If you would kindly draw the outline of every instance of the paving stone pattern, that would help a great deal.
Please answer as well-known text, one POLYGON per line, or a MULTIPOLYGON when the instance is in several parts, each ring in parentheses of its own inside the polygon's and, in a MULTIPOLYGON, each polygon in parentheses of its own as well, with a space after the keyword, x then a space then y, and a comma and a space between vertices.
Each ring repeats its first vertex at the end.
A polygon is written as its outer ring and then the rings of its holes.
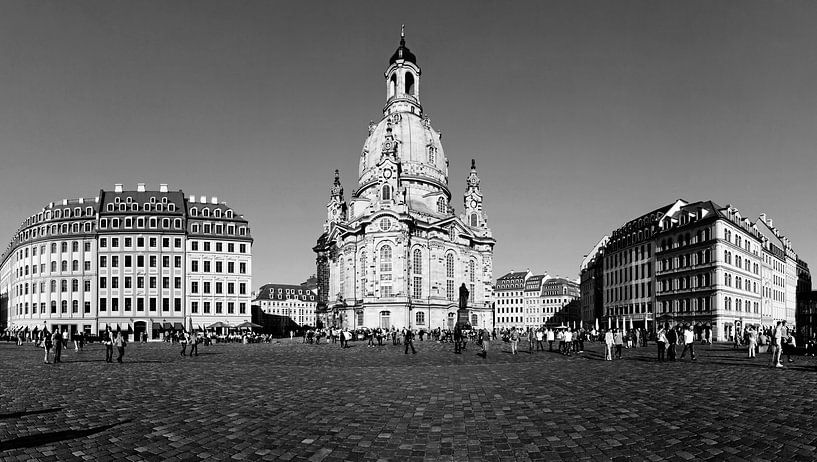
POLYGON ((198 358, 179 357, 177 346, 156 343, 128 345, 124 364, 105 364, 103 347, 93 344, 81 352, 65 351, 62 365, 42 364, 42 352, 34 347, 0 343, 0 460, 300 460, 317 461, 366 460, 613 460, 617 461, 700 460, 813 460, 817 458, 814 399, 817 359, 800 357, 784 369, 769 368, 767 354, 750 361, 727 345, 698 346, 698 360, 663 364, 653 361, 655 347, 624 350, 624 360, 602 361, 601 344, 587 344, 587 352, 568 357, 546 352, 527 353, 524 342, 519 355, 509 355, 509 345, 494 341, 487 359, 481 359, 471 347, 462 355, 454 355, 452 345, 416 341, 417 355, 405 355, 401 346, 368 347, 361 341, 342 351, 338 345, 306 345, 288 340, 271 344, 201 346, 198 358))

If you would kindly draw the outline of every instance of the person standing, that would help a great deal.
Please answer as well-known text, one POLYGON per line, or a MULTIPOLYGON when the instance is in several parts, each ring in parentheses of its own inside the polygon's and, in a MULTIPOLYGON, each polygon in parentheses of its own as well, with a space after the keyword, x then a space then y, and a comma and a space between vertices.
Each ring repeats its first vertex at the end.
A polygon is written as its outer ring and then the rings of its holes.
POLYGON ((487 358, 488 351, 490 346, 490 344, 492 337, 491 332, 486 330, 482 330, 480 334, 482 339, 481 346, 482 350, 481 351, 483 358, 487 358))
POLYGON ((404 337, 405 349, 405 354, 409 354, 408 353, 409 346, 411 348, 412 354, 416 354, 416 351, 413 345, 414 333, 411 329, 405 329, 404 337))
POLYGON ((546 338, 549 345, 549 350, 547 351, 552 352, 553 350, 553 343, 555 339, 555 336, 553 331, 549 327, 546 332, 546 338))
POLYGON ((529 345, 529 354, 533 354, 534 342, 534 337, 535 339, 533 328, 529 327, 528 326, 527 333, 527 337, 529 345))
POLYGON ((670 361, 675 361, 677 354, 676 347, 678 339, 678 331, 674 328, 670 328, 666 330, 667 346, 667 359, 670 361))
POLYGON ((510 337, 511 351, 512 354, 517 354, 517 350, 519 339, 519 335, 516 329, 516 327, 513 327, 510 333, 510 337))
POLYGON ((544 339, 544 334, 541 329, 537 329, 536 332, 536 350, 539 351, 544 351, 543 341, 544 339))
POLYGON ((781 360, 782 350, 783 326, 783 322, 778 321, 776 326, 772 334, 772 367, 776 367, 780 368, 784 367, 781 360))
POLYGON ((112 333, 109 326, 103 336, 103 343, 106 348, 106 362, 111 363, 113 354, 113 340, 112 333))
POLYGON ((123 363, 123 358, 125 350, 126 342, 121 331, 118 331, 114 343, 118 351, 118 355, 117 360, 118 363, 123 363))
POLYGON ((613 333, 614 338, 615 354, 615 359, 622 359, 622 351, 624 342, 622 333, 619 329, 614 329, 614 335, 613 333))
POLYGON ((198 336, 196 332, 192 332, 189 339, 190 347, 190 351, 189 356, 191 357, 195 356, 193 355, 198 356, 197 348, 198 344, 198 336))
POLYGON ((564 348, 562 353, 567 356, 571 356, 571 351, 573 347, 573 332, 569 329, 564 330, 564 335, 563 342, 564 348))
POLYGON ((51 335, 48 331, 44 329, 41 335, 44 352, 44 363, 49 363, 51 362, 49 357, 52 346, 53 348, 53 343, 51 335))
POLYGON ((684 347, 682 351, 681 358, 682 360, 684 357, 688 349, 690 352, 691 360, 695 360, 696 358, 694 351, 694 333, 692 325, 689 325, 683 332, 683 337, 684 347))
POLYGON ((754 329, 750 327, 747 329, 748 345, 748 358, 755 358, 757 349, 757 335, 754 329))
POLYGON ((669 326, 665 324, 665 325, 660 328, 657 334, 658 362, 664 362, 666 359, 666 352, 668 340, 666 334, 666 328, 669 326))
POLYGON ((61 355, 63 344, 62 336, 58 328, 55 328, 52 336, 52 340, 54 347, 54 363, 61 363, 61 355))
POLYGON ((462 354, 462 338, 463 334, 461 325, 458 323, 456 323, 454 329, 454 342, 455 346, 454 351, 455 354, 462 354))
POLYGON ((614 336, 612 330, 607 330, 604 337, 605 345, 605 360, 612 361, 612 351, 614 343, 614 336))

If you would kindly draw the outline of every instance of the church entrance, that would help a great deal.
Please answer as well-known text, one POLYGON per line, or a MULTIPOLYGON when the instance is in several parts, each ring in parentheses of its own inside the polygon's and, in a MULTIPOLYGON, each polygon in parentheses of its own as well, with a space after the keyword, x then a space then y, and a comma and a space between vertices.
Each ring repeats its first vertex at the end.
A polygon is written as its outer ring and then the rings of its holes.
POLYGON ((390 322, 390 311, 381 311, 380 314, 380 328, 385 330, 389 329, 391 325, 390 322))
POLYGON ((447 323, 447 327, 449 330, 453 330, 455 325, 455 314, 449 311, 448 316, 447 323))

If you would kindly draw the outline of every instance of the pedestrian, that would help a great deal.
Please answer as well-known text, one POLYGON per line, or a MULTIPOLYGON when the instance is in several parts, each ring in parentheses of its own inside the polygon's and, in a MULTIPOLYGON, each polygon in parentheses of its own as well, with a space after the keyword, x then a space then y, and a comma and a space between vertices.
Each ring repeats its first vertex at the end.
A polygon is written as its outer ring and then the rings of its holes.
POLYGON ((513 327, 510 334, 511 353, 515 355, 516 353, 517 355, 517 350, 519 339, 519 335, 516 329, 516 327, 513 327))
POLYGON ((664 362, 666 359, 666 352, 668 340, 666 334, 667 324, 666 324, 660 328, 657 334, 658 362, 664 362))
POLYGON ((405 329, 404 337, 405 349, 405 354, 409 354, 408 353, 409 346, 411 348, 412 354, 416 354, 416 351, 413 345, 414 333, 411 329, 405 329))
POLYGON ((782 350, 782 343, 783 333, 784 329, 782 321, 778 321, 776 326, 773 331, 772 336, 772 343, 771 347, 772 353, 771 361, 772 363, 772 367, 776 367, 780 368, 784 367, 781 360, 782 350))
POLYGON ((755 358, 757 349, 757 335, 754 329, 748 327, 747 331, 748 341, 748 358, 755 358))
POLYGON ((182 357, 186 356, 186 352, 187 344, 188 342, 186 332, 182 331, 179 338, 180 342, 182 348, 180 354, 182 357))
POLYGON ((189 357, 198 356, 197 348, 199 341, 198 336, 196 332, 192 332, 190 336, 189 342, 190 344, 190 350, 189 357))
POLYGON ((118 352, 117 363, 123 363, 123 358, 127 342, 124 337, 121 331, 118 331, 115 339, 114 344, 117 348, 118 352))
POLYGON ((112 333, 109 326, 103 336, 103 343, 106 348, 106 362, 111 363, 113 355, 113 340, 112 333))
POLYGON ((796 351, 796 341, 794 335, 789 334, 785 347, 786 352, 787 356, 787 362, 794 362, 792 356, 796 351))
POLYGON ((44 363, 51 363, 49 356, 51 349, 53 345, 52 339, 50 334, 45 328, 41 334, 41 341, 43 346, 44 352, 44 363))
POLYGON ((529 354, 533 354, 534 342, 534 337, 535 337, 533 329, 529 327, 527 330, 527 337, 529 345, 529 354))
POLYGON ((563 343, 564 347, 563 352, 564 355, 569 356, 573 347, 573 333, 571 329, 566 329, 564 332, 563 343))
POLYGON ((490 343, 492 339, 492 333, 484 329, 481 333, 482 338, 481 353, 483 358, 487 358, 487 355, 490 347, 490 343))
POLYGON ((536 350, 539 351, 544 351, 543 341, 544 339, 544 334, 541 329, 537 329, 536 332, 536 350))
POLYGON ((455 346, 454 351, 455 354, 462 354, 462 338, 463 334, 462 329, 460 323, 456 323, 454 329, 454 342, 455 346))
POLYGON ((681 359, 685 358, 684 357, 688 349, 690 352, 691 360, 695 360, 696 358, 694 351, 694 333, 692 325, 689 325, 683 332, 683 337, 684 347, 681 354, 681 359))
POLYGON ((63 344, 62 336, 58 328, 55 328, 52 336, 52 340, 54 347, 54 363, 61 363, 61 356, 63 344))
POLYGON ((76 351, 80 351, 80 335, 79 333, 75 333, 77 334, 73 335, 73 339, 75 350, 76 351))
POLYGON ((548 351, 551 352, 553 351, 553 343, 555 339, 555 336, 553 331, 549 327, 546 332, 546 338, 549 345, 549 347, 548 351))
POLYGON ((624 344, 623 332, 618 329, 614 329, 614 339, 615 355, 615 359, 622 359, 622 351, 624 344))
POLYGON ((604 337, 605 345, 605 360, 610 361, 613 359, 612 355, 612 351, 614 343, 614 336, 612 330, 607 330, 604 337))
POLYGON ((666 330, 667 346, 667 360, 675 362, 677 353, 676 351, 676 347, 678 339, 678 334, 676 328, 670 328, 666 330))

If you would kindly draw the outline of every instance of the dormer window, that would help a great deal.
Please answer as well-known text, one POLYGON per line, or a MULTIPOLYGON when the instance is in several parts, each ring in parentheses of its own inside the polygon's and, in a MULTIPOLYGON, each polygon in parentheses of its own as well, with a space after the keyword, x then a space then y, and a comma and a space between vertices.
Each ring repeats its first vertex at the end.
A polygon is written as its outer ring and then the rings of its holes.
POLYGON ((190 210, 190 215, 193 216, 197 216, 198 212, 198 209, 196 207, 192 207, 190 210))
POLYGON ((221 217, 222 213, 220 209, 216 209, 214 212, 214 217, 219 218, 221 217))
POLYGON ((233 211, 231 210, 227 210, 225 216, 226 214, 226 218, 230 219, 233 218, 233 211))
POLYGON ((203 208, 202 211, 202 216, 205 217, 209 217, 210 213, 208 208, 203 208))
POLYGON ((113 212, 114 210, 114 205, 110 203, 108 205, 107 203, 106 210, 109 212, 113 212))

